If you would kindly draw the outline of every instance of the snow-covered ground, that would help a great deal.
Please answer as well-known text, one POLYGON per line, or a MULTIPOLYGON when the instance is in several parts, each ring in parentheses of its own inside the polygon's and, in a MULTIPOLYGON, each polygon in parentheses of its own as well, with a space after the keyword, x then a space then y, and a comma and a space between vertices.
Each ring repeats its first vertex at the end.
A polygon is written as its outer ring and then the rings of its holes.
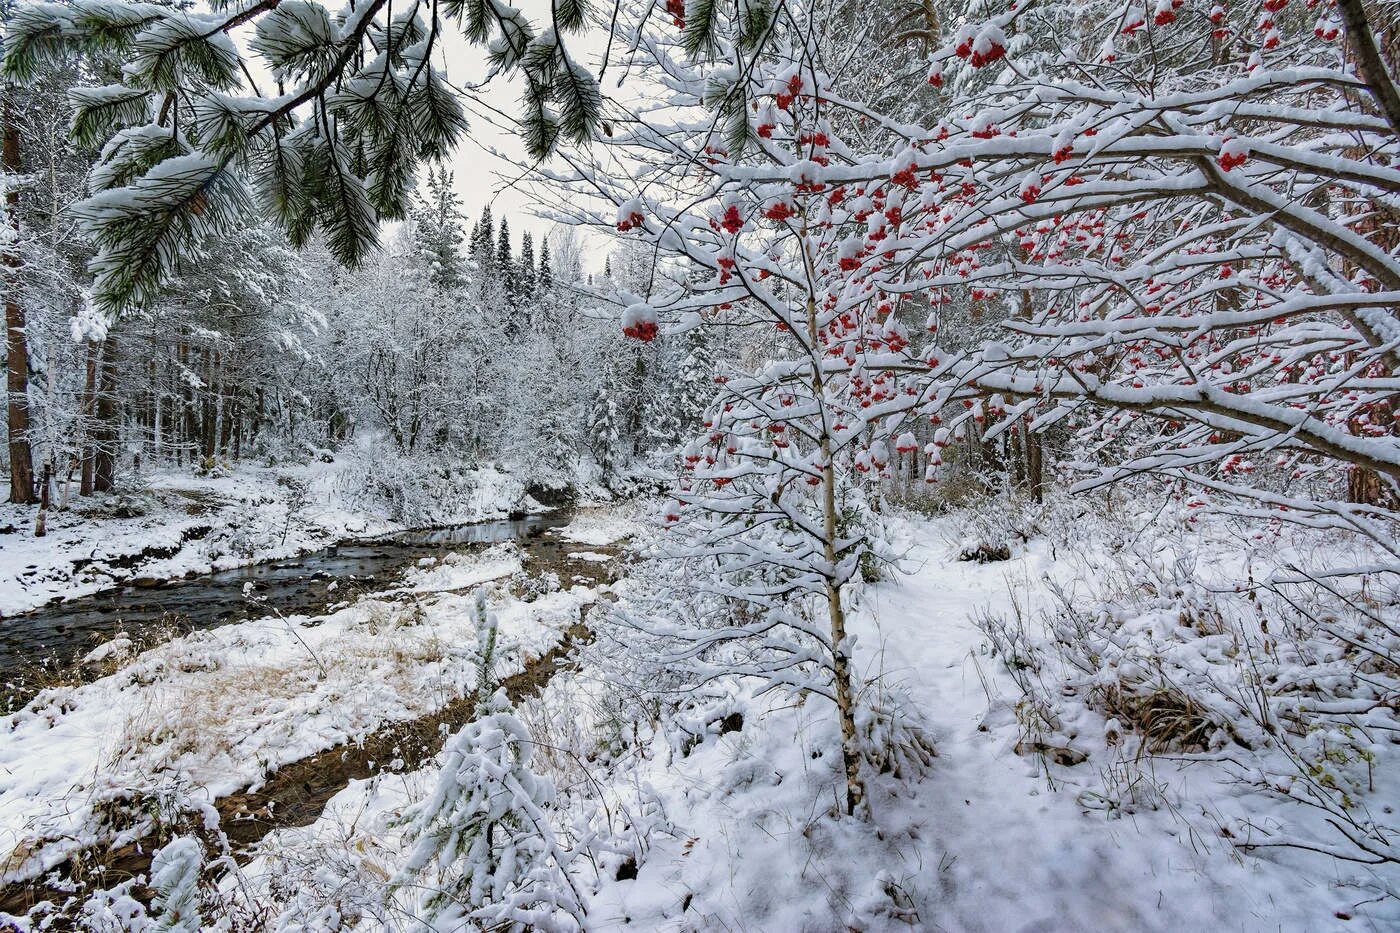
MULTIPOLYGON (((1055 589, 1109 587, 1119 548, 1131 546, 1178 570, 1183 553, 1197 555, 1187 571, 1200 586, 1223 585, 1261 571, 1250 560, 1300 561, 1285 535, 1244 548, 1228 526, 1139 528, 1094 517, 1016 542, 1010 560, 983 564, 957 560, 979 520, 955 516, 890 520, 902 570, 863 590, 851 623, 867 706, 898 710, 933 740, 936 758, 905 754, 895 774, 868 772, 869 820, 841 816, 842 770, 835 716, 826 701, 776 691, 754 699, 750 682, 723 677, 666 712, 670 698, 631 693, 604 674, 603 642, 518 709, 535 745, 534 764, 562 791, 557 830, 583 853, 570 866, 592 929, 783 931, 828 930, 1385 930, 1400 924, 1397 873, 1295 848, 1242 849, 1248 833, 1325 840, 1323 816, 1245 780, 1222 753, 1143 756, 1114 721, 1068 699, 1049 744, 1054 763, 1024 747, 1027 699, 983 627, 988 616, 1042 620, 1053 615, 1055 589)), ((547 651, 600 593, 595 587, 547 592, 529 603, 509 596, 505 584, 522 566, 513 545, 424 563, 399 586, 318 619, 262 619, 191 635, 144 653, 115 674, 83 687, 47 691, 0 729, 0 842, 12 851, 9 879, 28 876, 99 833, 106 800, 171 788, 198 801, 256 785, 278 766, 435 709, 474 686, 476 656, 470 608, 473 586, 487 586, 507 651, 500 675, 547 651)), ((281 916, 276 929, 404 929, 405 891, 396 880, 411 846, 408 818, 444 776, 442 757, 425 768, 351 781, 310 826, 273 831, 237 875, 225 877, 224 904, 281 916)), ((599 510, 548 534, 577 544, 581 559, 636 529, 633 517, 599 510)), ((1397 799, 1394 747, 1377 747, 1371 806, 1397 799)), ((613 588, 625 604, 631 583, 613 588)))
MULTIPOLYGON (((1296 849, 1240 850, 1221 828, 1316 823, 1307 809, 1242 784, 1210 759, 1125 761, 1104 720, 1084 711, 1067 729, 1081 763, 1054 766, 1017 751, 1019 689, 973 619, 980 615, 1037 612, 1048 605, 1048 584, 1075 580, 1084 565, 1041 537, 1019 547, 1007 562, 981 564, 956 561, 966 530, 951 519, 914 519, 895 526, 906 572, 868 589, 853 626, 865 680, 923 719, 938 752, 924 775, 870 776, 871 822, 836 816, 842 778, 834 719, 824 702, 775 694, 753 701, 741 683, 716 684, 709 699, 688 713, 689 741, 659 728, 629 753, 610 754, 610 687, 590 668, 560 675, 520 712, 540 747, 536 762, 575 798, 571 819, 612 831, 574 870, 594 929, 781 931, 829 930, 1112 931, 1395 929, 1400 903, 1375 891, 1396 888, 1396 874, 1296 849), (1138 766, 1154 788, 1138 805, 1107 809, 1099 801, 1138 766), (719 725, 736 710, 744 715, 738 730, 719 725)), ((388 881, 403 861, 402 817, 437 783, 438 768, 352 783, 311 827, 274 833, 239 884, 280 904, 288 924, 333 915, 364 929, 399 928, 401 917, 384 906, 388 881)), ((1208 556, 1225 554, 1225 534, 1198 541, 1208 556)), ((1236 573, 1224 560, 1202 573, 1236 573)))
MULTIPOLYGON (((0 618, 32 609, 55 599, 86 595, 135 579, 162 580, 296 555, 348 538, 384 535, 416 523, 389 519, 382 502, 375 498, 361 461, 353 459, 275 468, 242 465, 230 476, 200 477, 174 470, 149 473, 134 490, 116 495, 72 500, 72 508, 49 510, 46 537, 33 537, 34 508, 0 504, 0 618)), ((502 518, 514 510, 541 511, 514 475, 490 467, 461 472, 452 496, 440 497, 434 517, 441 525, 502 518)))
POLYGON ((581 513, 567 525, 550 531, 552 535, 566 541, 585 545, 600 546, 613 544, 635 532, 637 528, 637 510, 626 508, 610 508, 581 513))

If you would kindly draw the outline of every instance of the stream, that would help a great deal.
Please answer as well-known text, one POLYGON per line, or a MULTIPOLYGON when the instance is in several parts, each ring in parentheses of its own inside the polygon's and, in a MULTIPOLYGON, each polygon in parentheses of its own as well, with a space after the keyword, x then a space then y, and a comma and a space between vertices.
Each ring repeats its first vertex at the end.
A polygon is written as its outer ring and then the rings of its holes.
MULTIPOLYGON (((585 550, 617 557, 618 545, 585 546, 544 533, 573 520, 572 509, 553 513, 439 529, 411 531, 372 541, 347 542, 295 558, 175 580, 155 586, 128 585, 106 593, 60 603, 0 622, 0 671, 9 682, 11 703, 18 699, 16 680, 32 689, 37 683, 26 678, 45 659, 51 666, 40 669, 75 680, 99 675, 78 662, 98 642, 122 631, 138 643, 188 630, 209 628, 268 613, 268 605, 285 614, 318 614, 363 592, 387 590, 418 560, 507 541, 518 541, 525 573, 533 578, 556 573, 564 584, 598 585, 615 578, 612 562, 570 560, 570 554, 585 550), (243 593, 250 582, 258 603, 243 593)), ((469 694, 452 700, 436 711, 414 720, 388 723, 371 733, 280 767, 254 791, 244 790, 212 801, 235 862, 244 863, 269 831, 313 823, 331 797, 353 780, 371 777, 385 760, 398 759, 404 771, 426 766, 447 736, 472 717, 476 698, 469 694)), ((99 846, 60 863, 46 881, 20 881, 0 886, 0 911, 21 915, 43 898, 67 907, 48 918, 51 930, 81 929, 69 911, 82 901, 73 893, 94 886, 104 887, 149 872, 151 853, 166 840, 160 829, 112 849, 99 846)), ((522 670, 503 679, 501 686, 514 703, 539 692, 579 644, 593 637, 586 620, 589 602, 551 651, 526 660, 522 670)), ((147 902, 152 891, 139 885, 132 895, 147 902)))
POLYGON ((319 614, 367 589, 383 589, 422 558, 513 540, 521 542, 524 551, 557 549, 559 543, 542 532, 568 523, 573 515, 568 509, 550 513, 443 528, 406 531, 379 539, 345 542, 296 557, 166 581, 130 583, 98 594, 72 599, 0 620, 0 684, 14 706, 55 676, 70 675, 79 661, 100 643, 126 633, 140 649, 171 636, 270 614, 270 608, 284 614, 319 614))

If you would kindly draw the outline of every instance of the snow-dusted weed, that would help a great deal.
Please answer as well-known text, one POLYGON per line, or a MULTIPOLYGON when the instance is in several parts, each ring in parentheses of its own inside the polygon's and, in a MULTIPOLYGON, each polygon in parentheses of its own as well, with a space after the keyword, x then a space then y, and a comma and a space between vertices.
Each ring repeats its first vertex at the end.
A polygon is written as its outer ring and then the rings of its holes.
MULTIPOLYGON (((1079 793, 1084 806, 1114 814, 1173 804, 1172 780, 1159 775, 1159 761, 1212 762, 1232 781, 1306 806, 1287 822, 1220 819, 1219 833, 1244 848, 1295 844, 1374 864, 1397 861, 1396 822, 1379 809, 1382 761, 1394 758, 1397 724, 1393 699, 1400 693, 1396 586, 1385 574, 1309 572, 1299 567, 1297 550, 1222 526, 1207 530, 1169 525, 1144 529, 1126 546, 1121 535, 1083 536, 1078 550, 1065 553, 1078 572, 1045 581, 1048 603, 1035 619, 1019 612, 982 614, 976 621, 1022 694, 1016 706, 1023 733, 1021 748, 1066 766, 1080 763, 1089 753, 1065 754, 1074 742, 1109 759, 1099 765, 1100 786, 1079 793)), ((1346 553, 1339 542, 1328 557, 1346 553)))

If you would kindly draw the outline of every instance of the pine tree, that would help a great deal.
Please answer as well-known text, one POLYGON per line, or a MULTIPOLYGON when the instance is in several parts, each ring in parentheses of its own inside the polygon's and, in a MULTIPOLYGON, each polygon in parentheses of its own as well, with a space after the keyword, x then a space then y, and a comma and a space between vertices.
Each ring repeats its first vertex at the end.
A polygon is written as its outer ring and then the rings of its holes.
POLYGON ((466 116, 444 73, 432 66, 436 44, 454 25, 468 41, 485 49, 494 72, 525 72, 525 112, 520 129, 532 159, 544 159, 560 141, 588 142, 598 124, 601 100, 594 77, 565 52, 564 37, 587 27, 586 4, 564 2, 553 7, 549 29, 541 34, 517 9, 476 0, 434 9, 430 29, 422 17, 377 0, 338 12, 316 3, 262 3, 192 16, 183 6, 109 1, 95 4, 20 4, 7 16, 2 72, 6 80, 24 86, 46 65, 86 55, 111 57, 122 82, 74 90, 73 134, 82 145, 101 148, 103 158, 88 177, 93 194, 76 214, 99 251, 93 262, 95 300, 104 311, 119 314, 147 304, 204 237, 239 229, 255 209, 279 225, 296 245, 305 245, 319 229, 331 254, 347 265, 359 264, 377 247, 379 221, 404 219, 411 207, 412 181, 419 162, 446 157, 466 130, 466 116), (276 94, 265 97, 244 80, 254 72, 278 75, 276 94), (235 44, 230 35, 246 28, 249 40, 235 44))
POLYGON ((518 294, 523 298, 532 298, 535 292, 536 278, 536 270, 532 234, 527 230, 522 233, 522 239, 520 255, 516 268, 516 286, 518 294))
POLYGON ((151 865, 151 886, 155 891, 154 906, 157 917, 152 929, 174 933, 194 933, 205 928, 200 915, 198 883, 203 862, 203 853, 198 840, 191 836, 177 836, 154 854, 151 865))

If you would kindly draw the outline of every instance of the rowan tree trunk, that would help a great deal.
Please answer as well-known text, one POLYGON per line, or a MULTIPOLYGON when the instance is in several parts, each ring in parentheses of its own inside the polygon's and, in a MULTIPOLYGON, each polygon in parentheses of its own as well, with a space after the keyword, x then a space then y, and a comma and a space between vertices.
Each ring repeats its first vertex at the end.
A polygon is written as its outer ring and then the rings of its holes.
MULTIPOLYGON (((853 815, 864 801, 865 794, 860 772, 859 740, 854 718, 854 697, 850 667, 849 647, 841 589, 833 577, 839 567, 835 545, 840 530, 836 504, 836 479, 830 425, 824 417, 819 441, 822 469, 823 555, 826 566, 825 593, 828 611, 832 657, 833 683, 842 738, 842 755, 846 786, 846 812, 853 815)), ((809 292, 806 311, 808 338, 812 347, 819 347, 816 296, 809 292)), ((813 359, 812 396, 819 401, 825 398, 824 379, 819 357, 813 359)), ((803 250, 809 282, 814 280, 811 257, 803 250)), ((804 221, 804 242, 807 237, 804 221)))
MULTIPOLYGON (((19 298, 20 277, 18 191, 7 185, 5 192, 6 229, 0 235, 0 244, 4 244, 3 255, 5 295, 7 381, 7 420, 10 485, 9 498, 11 502, 28 504, 35 502, 33 458, 29 437, 30 423, 28 401, 28 361, 25 314, 19 298)), ((15 122, 9 97, 4 95, 3 117, 0 121, 3 142, 0 166, 7 175, 18 176, 21 170, 19 129, 15 122)))

